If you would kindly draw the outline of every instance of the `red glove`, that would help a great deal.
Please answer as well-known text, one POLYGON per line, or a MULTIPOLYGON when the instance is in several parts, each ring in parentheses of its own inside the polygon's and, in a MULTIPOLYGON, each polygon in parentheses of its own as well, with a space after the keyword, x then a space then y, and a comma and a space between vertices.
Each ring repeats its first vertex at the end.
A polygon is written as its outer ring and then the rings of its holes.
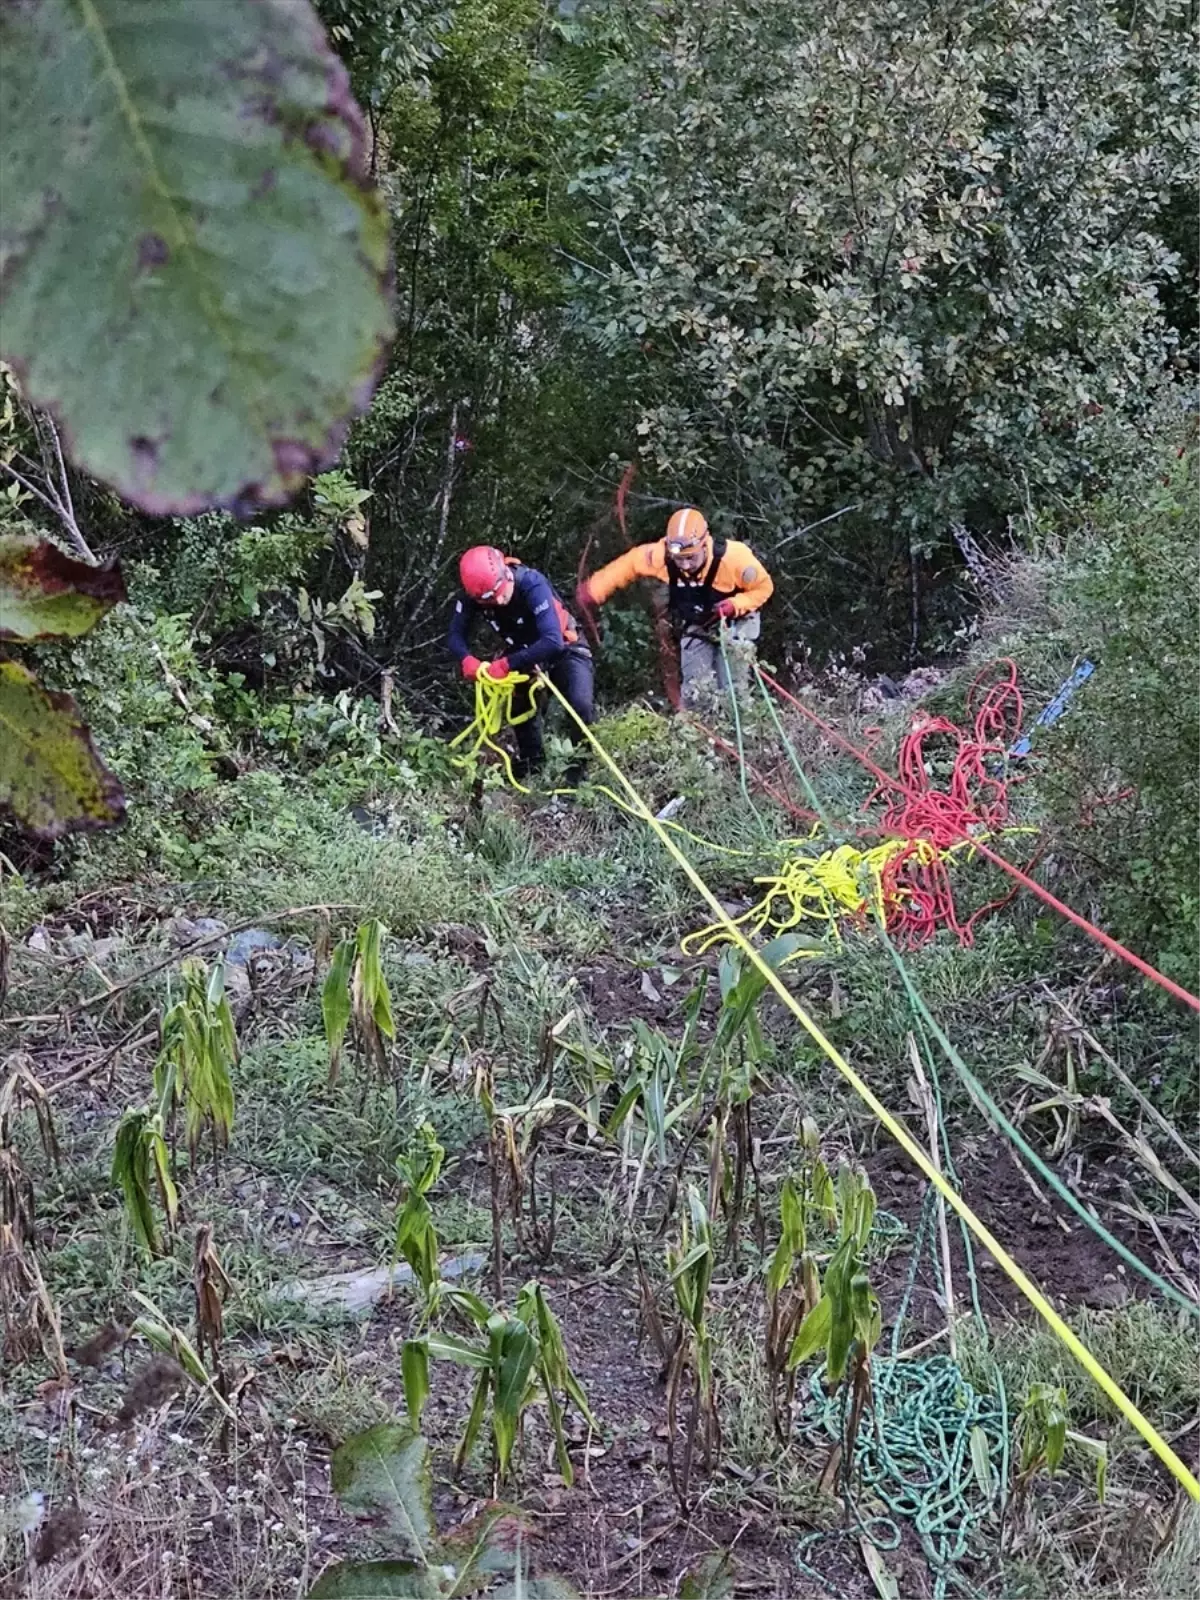
POLYGON ((486 664, 483 668, 484 673, 492 679, 502 679, 508 676, 510 670, 508 661, 506 657, 500 657, 486 664))
POLYGON ((585 579, 578 584, 575 593, 575 602, 581 611, 587 612, 595 608, 598 604, 593 594, 589 580, 585 579))
POLYGON ((736 610, 734 602, 731 598, 724 598, 717 603, 712 610, 714 618, 721 621, 728 621, 736 617, 736 610))
POLYGON ((482 664, 479 659, 470 654, 461 659, 461 671, 463 676, 469 680, 475 680, 482 664))

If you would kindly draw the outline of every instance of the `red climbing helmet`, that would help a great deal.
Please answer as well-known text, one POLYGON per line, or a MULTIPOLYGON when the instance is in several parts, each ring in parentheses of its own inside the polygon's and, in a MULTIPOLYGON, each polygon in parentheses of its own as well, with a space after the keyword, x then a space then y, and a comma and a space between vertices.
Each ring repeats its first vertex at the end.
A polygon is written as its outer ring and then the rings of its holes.
POLYGON ((513 580, 512 571, 500 550, 494 547, 481 545, 469 549, 460 557, 459 568, 460 581, 465 592, 471 599, 484 604, 504 603, 513 580))

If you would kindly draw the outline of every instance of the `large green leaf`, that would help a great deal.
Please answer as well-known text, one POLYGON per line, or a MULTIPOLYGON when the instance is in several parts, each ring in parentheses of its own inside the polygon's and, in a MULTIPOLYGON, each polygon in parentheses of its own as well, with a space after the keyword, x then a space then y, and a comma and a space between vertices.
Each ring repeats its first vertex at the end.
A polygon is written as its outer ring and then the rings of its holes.
POLYGON ((70 695, 45 690, 25 668, 14 661, 0 661, 0 807, 8 807, 22 824, 44 839, 54 839, 66 832, 98 828, 122 820, 126 799, 118 781, 99 759, 85 725, 70 695))
POLYGON ((384 1561, 373 1562, 343 1563, 326 1571, 308 1594, 307 1600, 441 1600, 445 1592, 430 1569, 407 1562, 384 1561))
POLYGON ((59 418, 74 461, 148 511, 179 514, 217 505, 279 504, 336 455, 349 420, 368 400, 392 334, 387 218, 367 180, 362 119, 309 0, 24 0, 0 9, 0 183, 4 197, 0 263, 4 292, 2 347, 28 398, 59 418))
POLYGON ((86 633, 111 607, 127 598, 121 572, 114 565, 94 566, 69 558, 55 544, 28 536, 0 535, 0 640, 27 642, 56 638, 74 638, 86 633))
POLYGON ((424 1563, 434 1534, 431 1504, 431 1474, 427 1441, 405 1424, 383 1423, 351 1438, 334 1453, 332 1464, 332 1486, 339 1499, 352 1512, 382 1518, 399 1541, 405 1556, 424 1563))

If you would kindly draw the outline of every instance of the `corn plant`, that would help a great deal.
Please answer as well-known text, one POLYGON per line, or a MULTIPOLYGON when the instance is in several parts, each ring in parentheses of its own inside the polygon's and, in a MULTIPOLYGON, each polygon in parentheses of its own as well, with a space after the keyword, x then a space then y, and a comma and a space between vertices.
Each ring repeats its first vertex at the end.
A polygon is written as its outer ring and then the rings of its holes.
POLYGON ((402 1352, 402 1372, 411 1425, 418 1428, 429 1389, 429 1360, 447 1359, 476 1371, 476 1381, 470 1412, 455 1455, 455 1467, 461 1471, 479 1437, 486 1419, 490 1421, 493 1483, 496 1493, 508 1477, 527 1408, 540 1402, 546 1406, 554 1436, 559 1472, 568 1487, 574 1480, 563 1428, 564 1404, 573 1403, 590 1428, 595 1426, 584 1391, 571 1370, 560 1328, 539 1285, 532 1281, 523 1287, 512 1315, 501 1309, 491 1311, 474 1297, 454 1290, 454 1304, 474 1321, 481 1337, 476 1343, 440 1332, 407 1341, 402 1352))
POLYGON ((322 987, 322 1013, 329 1053, 329 1084, 337 1081, 347 1028, 353 1019, 364 1052, 381 1073, 386 1069, 386 1051, 383 1040, 396 1037, 390 992, 382 967, 382 942, 387 930, 377 919, 360 924, 354 937, 341 940, 333 951, 330 968, 322 987))
POLYGON ((1061 1387, 1036 1382, 1030 1387, 1016 1422, 1020 1461, 1014 1485, 1013 1507, 1020 1508, 1036 1475, 1044 1469, 1051 1477, 1061 1466, 1069 1444, 1080 1451, 1095 1464, 1097 1498, 1103 1503, 1106 1496, 1107 1444, 1070 1429, 1066 1390, 1061 1387))
POLYGON ((21 1159, 10 1123, 23 1101, 34 1109, 45 1157, 58 1165, 59 1152, 47 1095, 23 1057, 13 1055, 6 1066, 6 1074, 0 1086, 0 1364, 16 1362, 40 1346, 53 1365, 56 1376, 66 1377, 67 1365, 62 1342, 60 1313, 45 1283, 36 1255, 34 1184, 21 1159))
POLYGON ((688 1064, 691 1048, 687 1035, 679 1047, 639 1019, 635 1019, 629 1049, 630 1063, 616 1107, 603 1126, 607 1137, 620 1140, 624 1171, 628 1185, 627 1211, 632 1218, 652 1154, 660 1169, 667 1167, 669 1142, 678 1124, 701 1104, 702 1084, 689 1082, 688 1064))
POLYGON ((122 1189, 127 1217, 136 1237, 149 1255, 158 1256, 164 1250, 155 1212, 154 1198, 157 1194, 166 1217, 168 1231, 173 1231, 178 1217, 179 1198, 172 1174, 162 1112, 144 1107, 125 1111, 117 1130, 110 1178, 122 1189))
POLYGON ((183 994, 163 1015, 162 1044, 154 1071, 154 1085, 159 1117, 168 1127, 177 1104, 184 1107, 186 1144, 193 1158, 205 1127, 211 1129, 214 1151, 228 1143, 233 1124, 234 1100, 230 1070, 237 1058, 237 1044, 232 1015, 224 988, 224 965, 219 960, 208 975, 202 963, 188 961, 182 966, 183 994))
POLYGON ((871 1395, 870 1358, 881 1331, 881 1312, 865 1267, 865 1253, 876 1210, 875 1196, 865 1175, 843 1166, 837 1181, 838 1239, 825 1270, 820 1297, 805 1316, 792 1344, 787 1363, 792 1370, 819 1353, 823 1353, 827 1381, 834 1386, 849 1383, 849 1402, 841 1450, 847 1481, 861 1419, 871 1395))
MULTIPOLYGON (((748 1175, 754 1179, 755 1220, 760 1250, 765 1246, 765 1228, 761 1208, 761 1187, 754 1161, 753 1100, 769 1050, 758 1016, 758 1007, 769 981, 763 971, 732 946, 723 952, 718 967, 721 1006, 713 1039, 702 1069, 701 1083, 710 1083, 715 1075, 716 1127, 710 1158, 710 1215, 713 1197, 719 1193, 728 1224, 727 1247, 731 1256, 737 1253, 748 1175), (732 1163, 720 1156, 731 1133, 733 1146, 732 1163)), ((769 943, 761 953, 769 969, 778 970, 807 942, 797 935, 785 933, 769 943)))
POLYGON ((676 1341, 667 1376, 668 1471, 681 1511, 688 1516, 691 1472, 696 1442, 699 1438, 706 1470, 712 1470, 720 1445, 711 1331, 707 1319, 708 1298, 715 1261, 709 1213, 699 1192, 689 1184, 687 1192, 687 1209, 681 1217, 679 1245, 667 1247, 667 1264, 680 1320, 676 1341), (690 1373, 691 1390, 682 1461, 678 1461, 678 1411, 681 1392, 690 1373))
POLYGON ((818 1220, 831 1235, 837 1228, 837 1209, 834 1183, 819 1153, 819 1133, 814 1123, 806 1117, 801 1130, 802 1163, 796 1176, 786 1176, 780 1194, 780 1238, 768 1267, 766 1289, 768 1311, 766 1353, 773 1423, 780 1441, 785 1440, 790 1429, 786 1426, 794 1393, 796 1372, 788 1360, 799 1328, 821 1298, 820 1276, 812 1238, 812 1224, 818 1220))
POLYGON ((435 1310, 441 1278, 437 1236, 428 1194, 439 1177, 445 1153, 431 1126, 424 1122, 420 1128, 424 1153, 397 1157, 396 1166, 406 1185, 407 1193, 398 1213, 393 1256, 393 1262, 403 1256, 410 1266, 424 1294, 427 1311, 435 1310))

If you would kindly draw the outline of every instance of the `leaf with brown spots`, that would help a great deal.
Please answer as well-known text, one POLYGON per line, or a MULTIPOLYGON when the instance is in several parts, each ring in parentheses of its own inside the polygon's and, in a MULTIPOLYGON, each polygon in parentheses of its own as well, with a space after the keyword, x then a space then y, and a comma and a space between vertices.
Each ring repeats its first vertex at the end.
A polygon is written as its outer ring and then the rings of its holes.
POLYGON ((0 807, 7 807, 25 827, 42 839, 54 839, 67 832, 99 828, 122 820, 126 797, 115 777, 102 763, 71 696, 46 690, 26 668, 13 661, 0 661, 0 807))
POLYGON ((310 0, 23 0, 0 8, 0 85, 6 118, 0 173, 5 212, 0 241, 4 310, 0 347, 27 399, 54 415, 76 464, 151 513, 184 514, 217 505, 243 510, 283 503, 336 456, 350 421, 369 401, 393 332, 388 218, 368 178, 363 119, 310 0))
POLYGON ((113 564, 94 566, 70 558, 51 542, 20 535, 0 536, 0 639, 25 643, 57 638, 74 638, 87 633, 107 611, 127 598, 120 570, 113 564))

